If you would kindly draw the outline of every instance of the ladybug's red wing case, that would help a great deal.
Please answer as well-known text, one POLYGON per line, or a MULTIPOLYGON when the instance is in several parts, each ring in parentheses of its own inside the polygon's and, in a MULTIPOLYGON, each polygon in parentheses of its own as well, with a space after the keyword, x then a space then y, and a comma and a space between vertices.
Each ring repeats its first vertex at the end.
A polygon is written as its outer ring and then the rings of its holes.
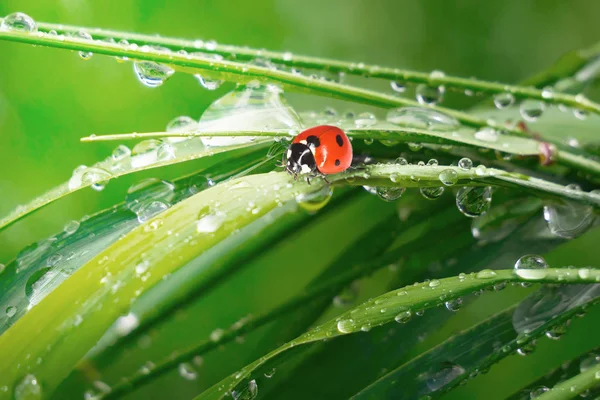
POLYGON ((287 164, 286 169, 294 175, 308 173, 313 173, 317 172, 325 175, 342 172, 350 166, 352 159, 352 149, 350 141, 344 131, 337 127, 333 126, 324 125, 310 128, 302 132, 294 138, 290 147, 287 153, 287 164))

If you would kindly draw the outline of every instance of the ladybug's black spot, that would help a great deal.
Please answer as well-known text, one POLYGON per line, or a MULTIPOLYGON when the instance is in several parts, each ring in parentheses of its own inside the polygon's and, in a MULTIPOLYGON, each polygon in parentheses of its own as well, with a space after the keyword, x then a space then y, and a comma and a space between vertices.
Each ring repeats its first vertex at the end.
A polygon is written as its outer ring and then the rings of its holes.
POLYGON ((335 165, 338 166, 340 165, 340 160, 338 159, 335 160, 335 165))
POLYGON ((319 147, 320 145, 320 141, 318 137, 313 135, 306 137, 307 145, 312 146, 315 148, 319 147))
POLYGON ((339 146, 341 147, 345 144, 344 143, 343 139, 340 134, 336 135, 336 141, 339 146))

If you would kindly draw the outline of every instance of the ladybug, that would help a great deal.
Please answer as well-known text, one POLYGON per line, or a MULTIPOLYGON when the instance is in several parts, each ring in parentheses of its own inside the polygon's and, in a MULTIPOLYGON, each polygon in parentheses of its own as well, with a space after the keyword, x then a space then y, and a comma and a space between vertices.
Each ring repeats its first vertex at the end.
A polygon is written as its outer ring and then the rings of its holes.
POLYGON ((321 176, 343 172, 350 167, 353 155, 350 140, 343 130, 335 126, 323 125, 310 128, 300 133, 294 138, 285 155, 283 162, 287 171, 297 179, 298 175, 308 175, 307 180, 312 176, 321 176))

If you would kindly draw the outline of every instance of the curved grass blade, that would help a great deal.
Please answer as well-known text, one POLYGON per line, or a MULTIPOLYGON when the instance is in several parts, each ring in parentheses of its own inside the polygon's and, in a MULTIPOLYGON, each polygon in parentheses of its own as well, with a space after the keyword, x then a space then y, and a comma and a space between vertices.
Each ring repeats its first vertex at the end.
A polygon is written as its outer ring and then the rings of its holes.
POLYGON ((161 146, 157 146, 142 154, 116 158, 110 157, 88 168, 79 168, 75 170, 74 174, 69 181, 48 191, 24 206, 20 206, 8 215, 0 220, 0 230, 5 228, 31 213, 73 192, 99 184, 103 185, 111 179, 137 172, 193 160, 204 159, 208 165, 218 162, 228 157, 237 157, 259 149, 267 149, 268 143, 259 143, 216 148, 205 148, 197 143, 193 147, 188 141, 162 145, 171 146, 171 150, 163 149, 168 152, 174 151, 175 155, 164 160, 157 159, 161 146))
POLYGON ((550 98, 535 87, 512 85, 494 82, 481 81, 476 79, 456 77, 434 72, 430 73, 420 72, 338 60, 264 50, 258 50, 245 47, 219 44, 215 42, 205 42, 201 40, 190 40, 108 30, 39 22, 38 27, 46 32, 52 30, 62 33, 73 33, 83 30, 97 38, 124 39, 131 43, 135 43, 139 45, 157 45, 167 47, 174 51, 183 50, 190 52, 196 52, 200 51, 209 54, 216 54, 245 61, 264 60, 273 63, 288 66, 335 73, 349 74, 372 78, 378 78, 394 81, 426 84, 432 86, 441 86, 490 94, 509 93, 518 98, 528 98, 541 100, 554 104, 562 104, 594 112, 600 113, 600 106, 584 97, 571 95, 566 93, 556 93, 550 98))
POLYGON ((34 375, 46 394, 51 393, 121 313, 127 312, 131 301, 145 292, 169 273, 178 269, 235 231, 262 217, 282 203, 294 200, 299 195, 304 195, 321 188, 316 182, 313 186, 290 182, 289 175, 280 173, 256 175, 230 181, 215 186, 179 203, 134 229, 127 235, 97 255, 26 314, 0 337, 0 352, 4 361, 0 369, 2 380, 8 387, 8 395, 14 392, 15 386, 28 374, 34 375), (147 261, 153 268, 146 280, 136 279, 136 266, 147 261), (256 213, 245 211, 249 201, 253 201, 258 208, 256 213), (273 186, 279 186, 278 197, 273 194, 273 186), (165 247, 171 248, 171 252, 164 252, 165 247), (45 334, 31 336, 32 332, 45 334))
POLYGON ((395 320, 400 314, 433 308, 453 299, 506 282, 575 283, 593 283, 600 280, 600 270, 586 270, 583 279, 576 270, 564 269, 545 269, 543 273, 535 274, 516 273, 512 270, 484 270, 464 276, 448 278, 417 284, 387 293, 369 301, 311 330, 268 354, 225 379, 198 396, 195 400, 208 399, 221 399, 251 375, 253 371, 280 354, 296 346, 332 338, 343 335, 359 332, 366 326, 371 327, 379 326, 395 320))
MULTIPOLYGON (((585 371, 592 366, 599 362, 600 347, 586 353, 563 364, 559 367, 550 372, 543 377, 527 385, 527 387, 518 391, 518 392, 507 398, 507 400, 530 400, 532 395, 540 394, 546 391, 551 387, 556 385, 560 382, 566 381, 569 377, 574 376, 583 371, 585 371)), ((600 393, 600 387, 598 389, 586 392, 582 392, 583 397, 590 398, 596 398, 600 393)))
POLYGON ((355 395, 352 399, 372 399, 383 398, 410 399, 425 396, 436 398, 477 375, 479 371, 486 371, 494 364, 521 348, 529 348, 535 340, 546 333, 564 332, 563 326, 571 318, 597 303, 600 295, 600 285, 587 285, 582 287, 574 286, 555 288, 544 288, 528 297, 516 307, 512 307, 482 323, 449 339, 432 349, 390 372, 355 395), (528 329, 523 329, 523 314, 530 314, 535 323, 526 318, 528 329))

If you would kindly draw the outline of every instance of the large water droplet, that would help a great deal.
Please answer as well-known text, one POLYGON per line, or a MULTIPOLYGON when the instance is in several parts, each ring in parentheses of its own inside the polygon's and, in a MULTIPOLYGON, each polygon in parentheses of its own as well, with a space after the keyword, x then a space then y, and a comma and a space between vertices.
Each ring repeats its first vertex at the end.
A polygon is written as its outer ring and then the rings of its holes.
MULTIPOLYGON (((200 119, 198 126, 198 130, 208 132, 237 131, 299 130, 301 125, 298 115, 287 103, 282 95, 282 90, 272 84, 262 85, 256 82, 251 82, 244 86, 241 86, 217 100, 207 108, 200 119)), ((203 137, 202 141, 209 146, 225 146, 252 142, 255 137, 249 136, 247 137, 215 137, 209 138, 203 137)))
POLYGON ((112 177, 112 174, 108 171, 104 169, 96 167, 89 167, 81 172, 81 185, 91 185, 93 190, 100 191, 104 189, 108 180, 112 177))
POLYGON ((365 112, 358 114, 358 115, 355 119, 355 123, 356 127, 360 128, 364 128, 369 127, 376 124, 377 122, 375 115, 369 112, 365 112))
POLYGON ((526 121, 531 122, 535 122, 543 113, 545 109, 545 104, 543 101, 535 100, 526 100, 521 103, 520 108, 520 114, 526 121))
POLYGON ((36 305, 61 283, 68 278, 69 274, 57 268, 47 267, 49 268, 41 268, 30 275, 25 286, 25 294, 29 301, 30 307, 36 305))
POLYGON ((167 124, 166 129, 167 132, 172 132, 183 133, 194 132, 197 127, 197 122, 189 116, 178 116, 173 119, 167 124))
POLYGON ((546 278, 548 272, 544 271, 548 268, 547 262, 541 256, 535 255, 524 255, 518 259, 514 266, 515 271, 517 275, 523 278, 533 280, 546 278))
POLYGON ((447 310, 455 312, 459 310, 462 306, 463 302, 462 298, 459 297, 452 300, 447 301, 445 302, 445 306, 447 310))
POLYGON ((42 399, 43 394, 41 385, 40 384, 35 376, 31 374, 27 374, 22 380, 18 382, 14 389, 14 400, 33 400, 42 399))
POLYGON ((13 306, 8 306, 5 310, 5 312, 8 318, 12 318, 16 313, 17 312, 17 308, 13 306))
POLYGON ((492 187, 463 187, 457 192, 456 199, 456 204, 460 212, 467 217, 477 217, 487 212, 491 204, 492 198, 492 187))
POLYGON ((8 15, 3 19, 0 28, 2 30, 10 31, 33 32, 37 32, 38 28, 36 23, 33 18, 24 13, 20 12, 16 12, 8 15))
POLYGON ((452 131, 457 129, 460 127, 460 123, 453 117, 431 109, 419 107, 405 107, 401 108, 390 110, 387 114, 386 120, 391 123, 401 126, 412 127, 420 129, 425 129, 437 131, 452 131))
MULTIPOLYGON (((201 86, 206 89, 212 91, 218 89, 222 84, 224 80, 212 78, 204 74, 195 74, 194 76, 198 81, 201 86)), ((222 56, 218 54, 196 53, 192 53, 192 55, 199 56, 203 58, 219 61, 223 60, 222 56)))
POLYGON ((214 233, 222 226, 225 219, 223 214, 218 212, 212 212, 209 208, 205 208, 199 212, 198 219, 196 224, 196 228, 197 232, 202 233, 214 233))
POLYGON ((405 92, 406 88, 406 87, 403 83, 396 81, 391 81, 390 84, 391 87, 394 92, 401 93, 405 92))
POLYGON ((577 237, 587 231, 594 221, 593 208, 594 207, 573 202, 567 202, 560 204, 548 205, 544 207, 544 217, 551 232, 555 235, 563 238, 570 239, 577 237))
POLYGON ((451 186, 457 183, 458 179, 458 174, 455 170, 451 169, 444 169, 439 175, 439 179, 443 184, 447 186, 451 186))
POLYGON ((468 158, 461 158, 458 163, 459 168, 463 169, 464 170, 469 170, 472 168, 473 164, 472 160, 468 158))
POLYGON ((140 223, 143 223, 149 220, 155 216, 163 212, 169 208, 168 205, 160 201, 148 201, 150 202, 143 203, 137 211, 137 218, 140 223))
POLYGON ((499 109, 503 109, 509 107, 514 104, 515 98, 514 100, 514 96, 510 93, 506 92, 505 93, 501 93, 494 96, 494 102, 495 106, 499 109))
POLYGON ((129 157, 132 153, 130 149, 126 146, 121 144, 116 147, 113 151, 111 155, 112 160, 118 162, 123 160, 129 157))
POLYGON ((412 318, 412 313, 410 310, 406 310, 406 311, 401 312, 394 317, 395 321, 399 323, 405 323, 409 322, 412 318))
POLYGON ((165 65, 150 61, 136 61, 134 64, 134 71, 141 83, 148 87, 154 88, 161 85, 174 74, 174 70, 171 68, 165 65))
POLYGON ((434 105, 442 101, 445 90, 443 86, 434 87, 423 84, 419 84, 416 89, 416 96, 417 100, 420 104, 427 105, 434 105))

